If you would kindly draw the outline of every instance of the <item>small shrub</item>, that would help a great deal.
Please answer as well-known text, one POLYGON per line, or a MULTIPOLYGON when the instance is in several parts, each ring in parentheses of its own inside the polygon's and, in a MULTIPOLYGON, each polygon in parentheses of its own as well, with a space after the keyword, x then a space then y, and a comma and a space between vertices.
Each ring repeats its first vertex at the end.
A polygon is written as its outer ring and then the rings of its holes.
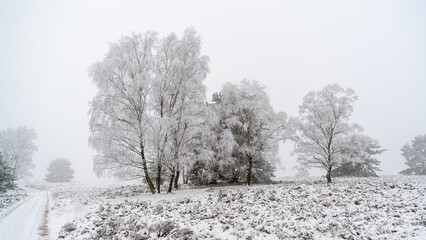
POLYGON ((69 222, 62 226, 61 230, 60 230, 58 238, 64 238, 71 232, 76 230, 76 225, 73 223, 69 222))
POLYGON ((76 227, 74 223, 66 223, 62 228, 61 230, 68 232, 70 232, 76 230, 76 227))
POLYGON ((171 234, 170 236, 174 239, 188 240, 192 239, 196 239, 195 235, 193 230, 187 227, 186 227, 179 229, 175 229, 171 234))
POLYGON ((177 228, 177 224, 174 221, 170 220, 166 220, 164 221, 163 221, 156 223, 150 227, 150 229, 151 231, 156 233, 157 235, 157 237, 165 237, 169 235, 172 231, 173 230, 177 228))

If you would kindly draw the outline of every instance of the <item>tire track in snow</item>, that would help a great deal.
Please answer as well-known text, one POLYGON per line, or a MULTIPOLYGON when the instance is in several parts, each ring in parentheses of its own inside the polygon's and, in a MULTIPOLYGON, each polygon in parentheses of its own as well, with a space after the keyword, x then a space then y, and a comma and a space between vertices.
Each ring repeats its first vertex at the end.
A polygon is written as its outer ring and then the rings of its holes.
POLYGON ((45 209, 43 215, 43 219, 41 224, 39 228, 39 234, 41 237, 41 239, 48 239, 49 233, 48 223, 49 217, 49 198, 47 192, 46 194, 46 199, 45 209))

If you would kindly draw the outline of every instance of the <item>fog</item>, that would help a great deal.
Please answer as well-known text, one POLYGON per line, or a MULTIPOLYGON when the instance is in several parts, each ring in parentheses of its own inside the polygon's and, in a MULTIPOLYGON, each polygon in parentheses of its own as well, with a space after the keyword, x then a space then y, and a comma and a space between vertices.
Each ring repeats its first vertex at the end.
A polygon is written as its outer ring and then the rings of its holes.
MULTIPOLYGON (((395 174, 405 168, 404 161, 399 149, 416 136, 426 133, 426 13, 426 3, 422 1, 272 1, 265 2, 243 1, 145 1, 3 1, 0 6, 0 129, 26 126, 36 130, 38 150, 32 159, 37 168, 33 171, 35 179, 43 179, 47 164, 55 158, 62 157, 69 159, 76 171, 76 181, 94 179, 92 158, 94 154, 88 145, 88 104, 96 92, 87 73, 91 64, 102 59, 110 43, 125 35, 135 32, 157 31, 162 36, 174 32, 181 34, 185 28, 193 26, 203 38, 202 53, 210 57, 210 73, 205 81, 209 101, 213 92, 219 91, 222 84, 229 81, 235 82, 245 78, 258 80, 265 85, 274 109, 296 117, 303 97, 311 90, 318 90, 329 83, 337 83, 354 89, 360 100, 354 105, 353 120, 363 126, 365 134, 380 141, 381 145, 388 150, 378 157, 381 163, 382 174, 395 174)), ((280 171, 279 176, 294 176, 295 158, 289 155, 294 144, 287 142, 280 152, 281 160, 285 171, 280 171)))

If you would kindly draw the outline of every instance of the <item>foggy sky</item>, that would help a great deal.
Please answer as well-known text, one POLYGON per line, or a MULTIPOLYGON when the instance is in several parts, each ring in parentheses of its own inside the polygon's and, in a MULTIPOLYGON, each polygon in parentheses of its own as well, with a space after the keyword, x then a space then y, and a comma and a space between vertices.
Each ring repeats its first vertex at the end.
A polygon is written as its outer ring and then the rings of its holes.
MULTIPOLYGON (((360 100, 354 105, 353 120, 364 127, 364 133, 379 141, 387 151, 380 155, 382 174, 394 174, 406 168, 399 149, 416 136, 426 132, 426 3, 422 1, 208 1, 114 1, 10 1, 0 2, 0 129, 26 126, 36 130, 38 151, 32 159, 37 166, 34 172, 36 179, 43 179, 48 162, 58 157, 68 158, 75 169, 77 179, 93 179, 92 166, 93 153, 88 146, 88 103, 97 92, 86 72, 91 64, 102 59, 109 47, 109 43, 133 32, 157 31, 162 36, 174 32, 181 34, 185 28, 194 26, 203 39, 202 53, 210 57, 210 72, 205 83, 208 87, 207 99, 227 81, 238 81, 245 78, 258 80, 265 85, 274 109, 296 116, 303 97, 311 90, 318 90, 329 83, 337 83, 354 89, 360 100)), ((286 176, 293 176, 294 157, 288 155, 294 145, 289 141, 280 152, 286 176)))

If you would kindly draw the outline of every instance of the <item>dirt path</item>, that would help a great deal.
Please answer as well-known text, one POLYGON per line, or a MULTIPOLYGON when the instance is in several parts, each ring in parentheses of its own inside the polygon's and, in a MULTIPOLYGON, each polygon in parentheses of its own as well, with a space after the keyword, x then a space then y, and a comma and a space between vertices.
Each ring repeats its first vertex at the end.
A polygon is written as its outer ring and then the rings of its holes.
POLYGON ((46 219, 44 215, 45 215, 47 200, 47 196, 46 192, 42 191, 34 191, 29 194, 31 194, 30 198, 17 207, 13 211, 9 213, 0 220, 0 239, 17 240, 25 239, 30 240, 44 239, 40 236, 47 236, 48 232, 44 231, 43 226, 48 224, 43 222, 43 219, 46 219))

